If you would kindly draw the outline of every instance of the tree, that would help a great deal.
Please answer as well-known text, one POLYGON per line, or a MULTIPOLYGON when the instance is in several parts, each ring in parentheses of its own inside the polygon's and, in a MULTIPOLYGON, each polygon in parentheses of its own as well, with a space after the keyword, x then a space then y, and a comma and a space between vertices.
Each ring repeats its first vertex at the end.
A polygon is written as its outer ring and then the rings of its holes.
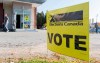
POLYGON ((43 12, 43 10, 41 13, 37 13, 37 28, 39 29, 43 27, 43 26, 46 22, 46 16, 43 12))

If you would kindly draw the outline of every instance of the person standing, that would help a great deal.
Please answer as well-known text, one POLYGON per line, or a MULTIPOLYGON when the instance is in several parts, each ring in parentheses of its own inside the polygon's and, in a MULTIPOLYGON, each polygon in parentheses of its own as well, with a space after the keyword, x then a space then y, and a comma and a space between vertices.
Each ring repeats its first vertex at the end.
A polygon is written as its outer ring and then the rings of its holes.
POLYGON ((97 21, 95 25, 96 31, 97 34, 98 32, 98 25, 97 21))
POLYGON ((4 27, 6 28, 6 32, 9 32, 8 26, 9 22, 9 18, 7 14, 8 13, 5 13, 4 20, 4 27))

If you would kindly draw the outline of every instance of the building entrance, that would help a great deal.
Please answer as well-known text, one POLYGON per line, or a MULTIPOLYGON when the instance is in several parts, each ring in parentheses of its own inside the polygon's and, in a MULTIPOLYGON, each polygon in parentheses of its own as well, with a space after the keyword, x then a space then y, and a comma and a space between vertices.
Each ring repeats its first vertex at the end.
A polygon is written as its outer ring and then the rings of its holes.
POLYGON ((23 27, 23 19, 22 21, 23 16, 19 14, 17 14, 16 17, 16 28, 18 29, 22 29, 23 27))
POLYGON ((16 18, 16 28, 20 28, 20 15, 17 15, 16 18))
POLYGON ((27 7, 22 6, 24 7, 22 9, 18 8, 16 8, 14 9, 14 13, 16 13, 16 29, 30 29, 31 21, 31 10, 26 8, 27 7))
POLYGON ((1 29, 4 22, 4 14, 3 3, 0 3, 0 27, 1 29))

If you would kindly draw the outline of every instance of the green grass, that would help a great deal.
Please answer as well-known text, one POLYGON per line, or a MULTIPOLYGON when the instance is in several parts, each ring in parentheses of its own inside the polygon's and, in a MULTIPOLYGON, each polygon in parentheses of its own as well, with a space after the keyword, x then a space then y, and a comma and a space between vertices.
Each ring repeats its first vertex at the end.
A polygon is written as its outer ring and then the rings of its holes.
POLYGON ((61 62, 57 61, 59 62, 53 61, 48 61, 48 60, 44 58, 40 59, 42 58, 35 58, 31 60, 22 60, 17 63, 63 63, 61 62))
MULTIPOLYGON (((35 58, 31 60, 32 59, 28 60, 21 60, 17 63, 88 63, 88 62, 77 59, 70 60, 66 57, 62 56, 61 55, 59 60, 54 60, 50 58, 49 59, 47 58, 35 57, 35 58)), ((91 58, 90 61, 90 63, 95 63, 97 61, 93 58, 91 58)))
POLYGON ((59 63, 57 62, 51 62, 38 60, 32 60, 30 61, 21 61, 18 63, 59 63))
MULTIPOLYGON (((49 62, 48 60, 44 60, 43 58, 43 60, 39 59, 32 59, 34 60, 29 60, 27 61, 23 60, 17 63, 87 63, 89 62, 84 62, 77 60, 69 61, 71 60, 66 59, 55 61, 51 61, 49 62)), ((90 62, 91 63, 95 63, 92 59, 90 62)))

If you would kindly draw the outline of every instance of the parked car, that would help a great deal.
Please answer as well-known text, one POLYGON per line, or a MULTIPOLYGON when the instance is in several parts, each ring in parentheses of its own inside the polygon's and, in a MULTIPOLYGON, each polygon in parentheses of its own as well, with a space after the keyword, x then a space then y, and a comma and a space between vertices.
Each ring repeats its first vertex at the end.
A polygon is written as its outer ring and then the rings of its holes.
MULTIPOLYGON (((96 33, 96 29, 97 28, 90 28, 90 32, 92 33, 96 33)), ((97 32, 100 33, 100 27, 98 27, 98 31, 97 32)))
POLYGON ((90 28, 90 32, 92 33, 96 32, 96 28, 90 28))
POLYGON ((100 33, 100 26, 98 29, 98 33, 100 33))

